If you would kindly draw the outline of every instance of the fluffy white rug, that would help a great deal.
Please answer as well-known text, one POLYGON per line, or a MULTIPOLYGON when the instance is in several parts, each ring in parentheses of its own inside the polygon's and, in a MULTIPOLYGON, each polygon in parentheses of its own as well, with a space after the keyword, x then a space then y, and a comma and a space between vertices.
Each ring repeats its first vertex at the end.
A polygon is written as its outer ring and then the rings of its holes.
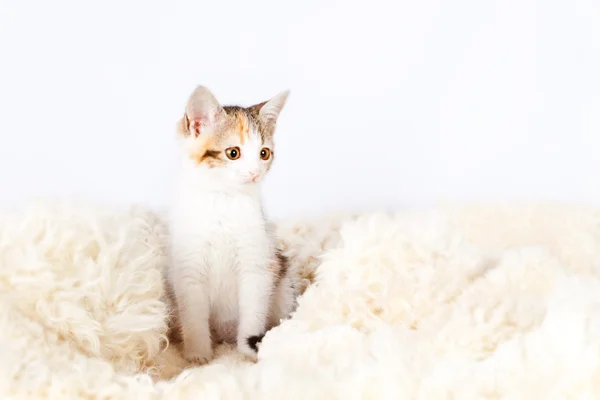
POLYGON ((0 225, 0 399, 30 398, 177 399, 296 399, 444 399, 503 398, 520 399, 600 399, 600 210, 549 205, 469 207, 355 216, 337 216, 279 223, 276 229, 304 284, 313 283, 300 298, 300 305, 293 317, 265 335, 256 364, 247 363, 228 346, 218 349, 219 357, 207 366, 188 369, 174 346, 165 349, 166 324, 162 280, 167 232, 159 216, 141 208, 104 208, 75 204, 39 205, 3 215, 0 225))

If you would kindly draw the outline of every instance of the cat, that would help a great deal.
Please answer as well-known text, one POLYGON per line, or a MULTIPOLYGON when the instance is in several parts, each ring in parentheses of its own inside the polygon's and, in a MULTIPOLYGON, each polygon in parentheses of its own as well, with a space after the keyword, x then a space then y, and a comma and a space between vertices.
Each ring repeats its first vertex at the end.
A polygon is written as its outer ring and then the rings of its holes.
POLYGON ((167 278, 176 311, 174 318, 183 344, 183 356, 192 363, 203 364, 211 360, 213 355, 213 343, 226 342, 236 344, 238 351, 252 360, 256 360, 258 347, 266 331, 290 315, 295 307, 294 280, 286 259, 276 248, 276 243, 267 223, 261 201, 260 184, 271 167, 275 155, 273 138, 278 117, 286 102, 290 91, 283 92, 269 100, 250 107, 222 106, 206 87, 198 86, 189 97, 184 115, 178 124, 178 137, 181 149, 181 168, 176 180, 174 194, 170 212, 170 262, 167 272, 167 278))

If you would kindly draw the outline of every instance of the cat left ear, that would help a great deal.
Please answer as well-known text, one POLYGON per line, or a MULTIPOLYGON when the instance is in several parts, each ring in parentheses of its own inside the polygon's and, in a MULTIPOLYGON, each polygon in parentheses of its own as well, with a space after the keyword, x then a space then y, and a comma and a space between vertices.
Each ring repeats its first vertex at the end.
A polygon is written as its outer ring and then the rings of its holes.
POLYGON ((286 102, 290 92, 286 90, 269 100, 253 107, 258 108, 258 113, 260 118, 267 124, 273 124, 277 121, 278 117, 286 102))
POLYGON ((184 118, 184 123, 188 132, 192 133, 196 137, 200 135, 202 131, 212 128, 219 120, 224 111, 214 95, 204 86, 198 86, 191 95, 188 101, 184 118))

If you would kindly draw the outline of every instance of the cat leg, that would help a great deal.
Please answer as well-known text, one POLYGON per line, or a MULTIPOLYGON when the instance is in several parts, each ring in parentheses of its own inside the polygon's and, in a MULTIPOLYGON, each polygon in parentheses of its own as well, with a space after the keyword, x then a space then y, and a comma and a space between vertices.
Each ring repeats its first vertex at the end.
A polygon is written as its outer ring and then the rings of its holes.
POLYGON ((268 323, 267 330, 269 330, 281 323, 281 321, 287 319, 296 307, 296 290, 292 281, 289 276, 284 276, 277 284, 272 298, 268 323))
POLYGON ((237 339, 237 347, 240 352, 255 361, 259 345, 266 331, 271 297, 273 292, 274 276, 266 267, 254 266, 244 269, 239 272, 239 323, 237 339))
POLYGON ((191 362, 196 363, 203 364, 211 360, 213 355, 212 344, 209 323, 210 310, 208 286, 204 275, 196 268, 185 268, 179 271, 184 273, 174 279, 173 286, 177 300, 179 315, 179 319, 181 330, 181 336, 183 340, 183 354, 184 358, 191 362), (185 270, 193 272, 186 275, 185 270))

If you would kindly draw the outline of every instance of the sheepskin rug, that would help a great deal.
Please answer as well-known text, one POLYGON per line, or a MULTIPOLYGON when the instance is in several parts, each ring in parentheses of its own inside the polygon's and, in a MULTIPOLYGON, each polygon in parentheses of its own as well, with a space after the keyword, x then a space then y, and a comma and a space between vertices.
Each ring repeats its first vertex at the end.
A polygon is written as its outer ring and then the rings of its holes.
POLYGON ((554 205, 471 206, 370 214, 329 216, 276 223, 279 238, 303 285, 297 312, 264 337, 256 364, 248 362, 229 345, 217 349, 217 358, 205 367, 187 366, 174 345, 167 346, 167 311, 162 280, 168 233, 160 214, 138 207, 122 208, 62 203, 33 205, 5 213, 0 220, 0 398, 113 399, 331 399, 600 399, 600 210, 554 205))

